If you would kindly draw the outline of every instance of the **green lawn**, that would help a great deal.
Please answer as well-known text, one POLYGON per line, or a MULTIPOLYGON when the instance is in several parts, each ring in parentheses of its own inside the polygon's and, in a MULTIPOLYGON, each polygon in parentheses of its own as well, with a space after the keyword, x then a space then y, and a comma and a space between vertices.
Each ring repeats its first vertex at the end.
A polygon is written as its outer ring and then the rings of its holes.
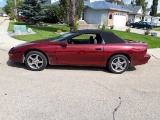
POLYGON ((153 30, 160 31, 160 27, 155 27, 157 28, 153 28, 153 30))
MULTIPOLYGON (((63 25, 51 24, 51 27, 39 27, 31 26, 27 26, 27 28, 32 28, 34 32, 37 32, 37 34, 33 35, 28 35, 18 36, 14 36, 13 38, 26 41, 31 41, 35 40, 48 38, 52 38, 59 35, 53 33, 57 31, 57 30, 61 30, 65 32, 65 31, 69 31, 69 27, 68 27, 65 25, 63 25)), ((133 33, 123 32, 123 31, 109 30, 111 31, 120 37, 120 38, 125 39, 136 40, 141 41, 147 43, 148 43, 150 49, 151 48, 160 48, 160 38, 158 37, 149 36, 143 35, 133 33)), ((8 30, 8 31, 12 31, 13 29, 13 25, 22 25, 25 23, 18 23, 10 22, 10 24, 8 30)))
MULTIPOLYGON (((56 32, 58 30, 62 30, 64 32, 69 31, 69 27, 68 27, 65 25, 63 25, 51 24, 51 27, 43 27, 31 26, 27 26, 27 28, 32 28, 33 31, 38 33, 34 35, 27 35, 17 36, 13 36, 13 38, 26 41, 31 41, 40 39, 51 38, 58 36, 59 35, 53 33, 56 32)), ((12 31, 13 29, 13 25, 23 25, 26 23, 18 23, 10 22, 8 29, 8 31, 12 31)))

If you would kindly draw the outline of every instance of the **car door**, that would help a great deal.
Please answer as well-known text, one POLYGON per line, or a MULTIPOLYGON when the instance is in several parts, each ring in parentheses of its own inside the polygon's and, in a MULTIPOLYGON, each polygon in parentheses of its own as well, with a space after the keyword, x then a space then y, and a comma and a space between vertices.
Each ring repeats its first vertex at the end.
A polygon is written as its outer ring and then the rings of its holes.
POLYGON ((57 60, 58 64, 61 65, 72 65, 89 66, 100 66, 103 55, 103 44, 90 44, 84 43, 86 44, 67 44, 67 46, 65 47, 60 46, 62 45, 57 46, 56 52, 57 60))

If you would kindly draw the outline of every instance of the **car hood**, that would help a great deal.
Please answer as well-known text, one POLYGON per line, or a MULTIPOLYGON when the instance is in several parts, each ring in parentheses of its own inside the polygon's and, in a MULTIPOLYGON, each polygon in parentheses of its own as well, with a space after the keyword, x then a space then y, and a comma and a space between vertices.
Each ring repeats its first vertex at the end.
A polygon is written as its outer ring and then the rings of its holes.
POLYGON ((45 43, 50 41, 47 39, 41 39, 43 40, 39 40, 28 42, 32 44, 33 43, 45 43))
POLYGON ((39 44, 48 43, 50 41, 47 39, 41 39, 43 40, 38 40, 24 43, 23 44, 19 44, 19 45, 15 47, 18 47, 25 46, 33 44, 39 44))

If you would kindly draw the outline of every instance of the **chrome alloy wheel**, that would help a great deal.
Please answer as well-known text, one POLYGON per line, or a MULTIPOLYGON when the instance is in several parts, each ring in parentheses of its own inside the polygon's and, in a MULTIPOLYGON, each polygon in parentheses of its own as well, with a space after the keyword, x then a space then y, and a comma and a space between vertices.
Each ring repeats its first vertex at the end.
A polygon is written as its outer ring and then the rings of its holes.
POLYGON ((44 62, 41 56, 37 54, 31 54, 27 59, 28 66, 33 69, 35 70, 41 68, 43 66, 44 62))
POLYGON ((111 68, 117 73, 119 73, 125 70, 127 66, 127 62, 126 59, 125 59, 122 57, 116 57, 111 63, 111 68))

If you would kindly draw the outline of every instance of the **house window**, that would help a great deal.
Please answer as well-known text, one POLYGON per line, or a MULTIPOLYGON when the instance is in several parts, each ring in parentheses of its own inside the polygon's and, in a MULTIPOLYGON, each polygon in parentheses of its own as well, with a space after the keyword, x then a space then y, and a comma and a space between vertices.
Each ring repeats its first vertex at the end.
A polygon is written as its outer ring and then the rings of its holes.
POLYGON ((160 19, 159 20, 160 22, 160 19))
POLYGON ((109 17, 109 19, 112 19, 112 14, 110 14, 109 17))

